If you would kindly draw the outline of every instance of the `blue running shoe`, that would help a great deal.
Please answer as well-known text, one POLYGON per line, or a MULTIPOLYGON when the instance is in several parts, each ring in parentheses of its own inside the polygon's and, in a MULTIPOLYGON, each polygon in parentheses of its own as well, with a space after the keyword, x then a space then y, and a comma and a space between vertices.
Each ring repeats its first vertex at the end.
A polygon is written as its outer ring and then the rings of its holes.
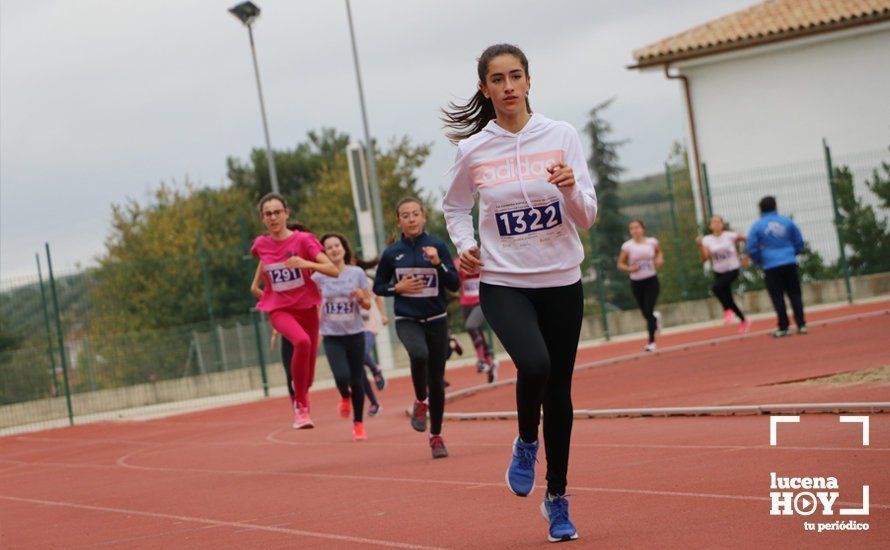
POLYGON ((541 505, 541 513, 550 523, 548 538, 549 542, 563 542, 577 539, 578 535, 577 531, 569 516, 568 507, 568 502, 564 495, 547 495, 541 505))
POLYGON ((536 456, 538 448, 538 442, 532 443, 524 443, 518 436, 513 443, 513 456, 505 475, 507 486, 511 493, 518 496, 524 497, 531 493, 534 488, 534 482, 535 478, 534 469, 537 461, 536 456))

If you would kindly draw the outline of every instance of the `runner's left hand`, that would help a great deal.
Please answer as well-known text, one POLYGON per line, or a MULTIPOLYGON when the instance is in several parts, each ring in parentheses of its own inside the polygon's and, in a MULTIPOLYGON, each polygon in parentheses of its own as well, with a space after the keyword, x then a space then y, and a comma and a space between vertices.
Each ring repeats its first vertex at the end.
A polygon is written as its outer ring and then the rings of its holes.
POLYGON ((575 180, 572 168, 564 163, 562 162, 557 162, 546 169, 551 174, 548 180, 548 182, 555 185, 559 188, 567 188, 575 185, 575 180))
POLYGON ((308 268, 308 261, 298 256, 292 256, 285 261, 285 267, 289 269, 304 269, 308 268))
POLYGON ((431 246, 427 246, 422 248, 423 251, 432 265, 437 267, 441 262, 439 256, 438 251, 435 247, 431 246))

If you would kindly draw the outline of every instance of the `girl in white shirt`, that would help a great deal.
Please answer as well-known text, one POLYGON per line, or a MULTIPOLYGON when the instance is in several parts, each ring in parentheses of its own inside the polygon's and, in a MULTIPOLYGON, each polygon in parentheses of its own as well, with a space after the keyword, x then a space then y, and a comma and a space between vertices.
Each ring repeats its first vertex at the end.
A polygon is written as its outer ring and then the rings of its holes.
POLYGON ((552 120, 531 111, 529 101, 530 79, 526 55, 514 45, 500 44, 487 48, 477 61, 478 91, 466 105, 451 104, 445 112, 445 125, 452 130, 448 136, 458 147, 452 182, 442 204, 449 233, 460 255, 460 268, 467 274, 480 273, 480 303, 485 317, 517 367, 516 393, 519 436, 513 442, 513 456, 505 476, 510 492, 526 497, 533 488, 539 425, 543 406, 547 465, 547 494, 541 508, 550 522, 549 541, 577 539, 577 531, 570 519, 565 495, 572 421, 571 382, 583 314, 583 299, 580 265, 585 255, 577 231, 589 229, 596 217, 596 196, 576 129, 567 123, 552 120), (475 239, 472 211, 477 195, 479 202, 479 243, 475 239))
POLYGON ((654 310, 660 290, 660 285, 657 272, 664 260, 663 254, 657 239, 645 236, 645 224, 641 220, 637 219, 630 222, 628 228, 632 238, 622 244, 617 266, 620 270, 629 274, 633 294, 643 316, 647 320, 648 342, 643 350, 656 352, 655 335, 660 328, 660 313, 654 310))
POLYGON ((714 274, 714 282, 710 288, 720 302, 724 310, 724 324, 731 324, 734 314, 741 322, 738 333, 742 334, 748 332, 751 322, 744 315, 733 299, 732 284, 738 279, 740 267, 747 264, 748 260, 747 256, 740 257, 740 245, 746 241, 746 237, 725 229, 725 223, 722 217, 716 215, 711 218, 709 225, 712 233, 703 237, 697 235, 696 240, 698 245, 702 262, 711 261, 711 267, 714 274))

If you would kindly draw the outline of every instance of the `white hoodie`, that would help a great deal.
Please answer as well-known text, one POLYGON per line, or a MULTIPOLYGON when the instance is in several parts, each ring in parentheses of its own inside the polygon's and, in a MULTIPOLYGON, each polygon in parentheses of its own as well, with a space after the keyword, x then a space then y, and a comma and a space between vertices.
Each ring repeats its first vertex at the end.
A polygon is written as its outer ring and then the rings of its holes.
POLYGON ((587 230, 594 224, 597 210, 597 199, 576 129, 567 123, 552 120, 534 113, 523 129, 514 135, 491 120, 483 130, 458 144, 457 160, 452 170, 454 178, 442 204, 449 234, 459 254, 476 245, 471 213, 477 192, 479 196, 479 228, 482 262, 481 281, 490 284, 526 288, 540 288, 570 285, 578 281, 584 253, 576 228, 587 230), (559 188, 547 181, 550 175, 547 168, 560 160, 573 169, 575 186, 559 188))

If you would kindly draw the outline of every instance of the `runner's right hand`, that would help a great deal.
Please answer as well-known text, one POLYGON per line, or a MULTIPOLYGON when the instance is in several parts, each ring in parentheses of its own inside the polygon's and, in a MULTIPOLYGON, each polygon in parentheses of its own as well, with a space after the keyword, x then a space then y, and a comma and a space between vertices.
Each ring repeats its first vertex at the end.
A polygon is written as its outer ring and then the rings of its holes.
POLYGON ((417 293, 424 289, 425 284, 422 278, 413 275, 409 275, 400 280, 395 286, 395 290, 397 294, 408 294, 417 293))
POLYGON ((476 275, 484 264, 481 260, 481 254, 478 247, 474 246, 464 251, 460 256, 460 270, 466 275, 476 275))

